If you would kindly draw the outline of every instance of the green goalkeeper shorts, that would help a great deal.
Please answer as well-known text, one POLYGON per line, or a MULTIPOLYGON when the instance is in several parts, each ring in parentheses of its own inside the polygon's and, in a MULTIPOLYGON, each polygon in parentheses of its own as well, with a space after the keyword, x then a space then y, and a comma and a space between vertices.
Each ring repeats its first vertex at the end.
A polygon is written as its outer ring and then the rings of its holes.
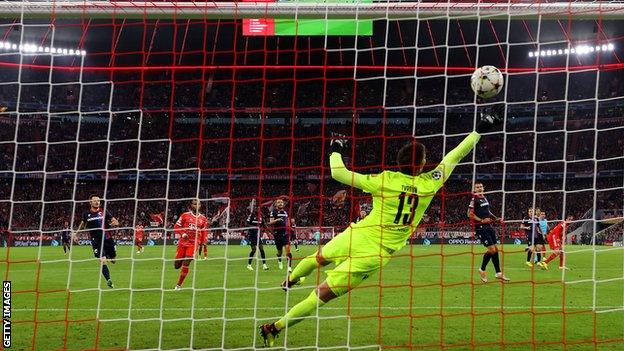
POLYGON ((371 275, 377 271, 389 261, 392 256, 390 252, 378 243, 369 238, 379 236, 378 228, 356 228, 348 227, 347 229, 335 237, 322 248, 322 255, 324 259, 335 263, 335 268, 327 271, 327 283, 335 295, 341 296, 360 284, 371 275))

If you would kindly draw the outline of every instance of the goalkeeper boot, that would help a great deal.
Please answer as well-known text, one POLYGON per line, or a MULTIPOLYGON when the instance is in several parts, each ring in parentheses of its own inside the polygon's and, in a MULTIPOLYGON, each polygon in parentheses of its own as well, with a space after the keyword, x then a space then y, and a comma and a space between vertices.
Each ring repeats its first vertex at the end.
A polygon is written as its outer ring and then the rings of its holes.
POLYGON ((511 280, 505 276, 504 276, 502 272, 498 272, 497 274, 496 272, 496 279, 500 280, 502 282, 507 282, 511 280))
POLYGON ((532 268, 534 266, 532 262, 528 261, 525 262, 525 263, 527 266, 532 268))
POLYGON ((110 288, 114 288, 114 285, 111 279, 110 279, 108 280, 107 281, 107 286, 110 288))
POLYGON ((267 264, 263 264, 262 268, 264 269, 262 270, 269 270, 269 266, 268 268, 267 264))
POLYGON ((266 347, 270 347, 274 346, 275 340, 279 335, 279 332, 275 326, 273 322, 269 324, 265 324, 260 326, 260 334, 264 341, 264 346, 266 347))
POLYGON ((305 277, 302 277, 298 280, 293 282, 288 279, 282 282, 281 286, 284 291, 288 291, 291 287, 298 285, 300 285, 305 279, 305 277))
POLYGON ((247 270, 252 271, 254 270, 251 264, 249 264, 246 266, 247 270))
POLYGON ((278 261, 278 267, 281 271, 283 268, 283 263, 280 261, 278 261))

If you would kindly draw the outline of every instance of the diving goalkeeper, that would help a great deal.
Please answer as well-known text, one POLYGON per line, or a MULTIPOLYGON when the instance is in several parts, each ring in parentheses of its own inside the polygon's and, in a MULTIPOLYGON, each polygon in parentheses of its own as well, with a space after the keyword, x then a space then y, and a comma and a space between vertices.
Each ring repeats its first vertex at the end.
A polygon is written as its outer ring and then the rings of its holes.
POLYGON ((301 321, 319 307, 335 298, 345 294, 376 272, 389 261, 393 254, 405 246, 407 240, 417 227, 425 211, 437 192, 449 177, 457 164, 471 151, 480 138, 480 133, 488 132, 496 125, 502 124, 504 113, 504 105, 497 105, 489 112, 481 114, 475 131, 470 134, 455 148, 445 156, 440 164, 431 172, 421 173, 426 161, 426 150, 424 144, 414 141, 401 148, 397 157, 398 171, 384 171, 378 174, 363 175, 346 169, 341 154, 347 140, 335 139, 331 141, 330 167, 332 177, 341 183, 355 187, 371 194, 373 198, 373 208, 369 215, 359 222, 351 225, 312 255, 303 258, 282 284, 284 291, 297 284, 319 267, 335 262, 335 268, 327 271, 327 279, 313 290, 308 297, 290 309, 285 316, 275 322, 260 326, 260 333, 266 346, 272 346, 280 331, 301 321))

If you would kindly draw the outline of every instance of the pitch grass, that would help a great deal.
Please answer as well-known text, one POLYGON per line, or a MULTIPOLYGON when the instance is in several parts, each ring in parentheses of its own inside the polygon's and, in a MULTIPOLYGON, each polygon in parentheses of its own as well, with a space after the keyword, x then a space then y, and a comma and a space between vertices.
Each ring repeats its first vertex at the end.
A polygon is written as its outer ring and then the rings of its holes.
MULTIPOLYGON (((481 284, 476 273, 484 249, 479 246, 434 246, 406 247, 378 274, 369 278, 366 286, 323 307, 319 312, 320 319, 311 318, 282 334, 278 340, 279 345, 295 349, 307 347, 334 347, 338 349, 361 346, 370 349, 411 346, 439 350, 444 344, 455 350, 470 349, 471 344, 496 343, 476 348, 480 350, 504 349, 509 350, 564 350, 564 340, 568 350, 623 350, 624 334, 624 248, 598 247, 595 254, 588 246, 569 247, 568 266, 573 269, 565 273, 566 284, 561 284, 562 272, 557 269, 557 260, 552 263, 549 271, 533 270, 524 265, 523 246, 505 245, 504 270, 513 283, 503 284, 494 281, 492 265, 488 267, 491 283, 481 284)), ((286 305, 291 306, 309 294, 317 278, 314 274, 299 288, 287 295, 278 287, 286 272, 278 270, 273 247, 266 247, 270 270, 249 272, 245 267, 248 246, 209 247, 209 260, 195 261, 182 291, 172 291, 179 273, 171 267, 175 247, 147 247, 140 256, 127 247, 118 247, 120 261, 110 267, 115 289, 107 288, 88 247, 75 247, 69 260, 58 247, 8 249, 10 265, 3 261, 1 269, 12 283, 13 350, 98 349, 212 349, 262 347, 256 326, 284 315, 286 305)), ((315 248, 309 246, 294 254, 296 258, 312 253, 315 248)), ((1 248, 2 258, 7 256, 7 248, 1 248)))

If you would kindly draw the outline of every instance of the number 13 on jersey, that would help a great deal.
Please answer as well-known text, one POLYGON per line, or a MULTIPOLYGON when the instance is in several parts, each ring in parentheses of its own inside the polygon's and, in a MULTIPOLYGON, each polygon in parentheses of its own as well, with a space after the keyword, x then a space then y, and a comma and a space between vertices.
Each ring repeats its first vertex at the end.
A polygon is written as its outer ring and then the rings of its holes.
POLYGON ((411 194, 407 195, 406 192, 402 192, 399 196, 399 203, 397 213, 395 217, 394 223, 396 224, 409 225, 413 222, 414 218, 415 211, 418 205, 418 196, 415 194, 411 194), (409 207, 409 212, 403 214, 404 207, 406 200, 407 197, 407 204, 409 207))

